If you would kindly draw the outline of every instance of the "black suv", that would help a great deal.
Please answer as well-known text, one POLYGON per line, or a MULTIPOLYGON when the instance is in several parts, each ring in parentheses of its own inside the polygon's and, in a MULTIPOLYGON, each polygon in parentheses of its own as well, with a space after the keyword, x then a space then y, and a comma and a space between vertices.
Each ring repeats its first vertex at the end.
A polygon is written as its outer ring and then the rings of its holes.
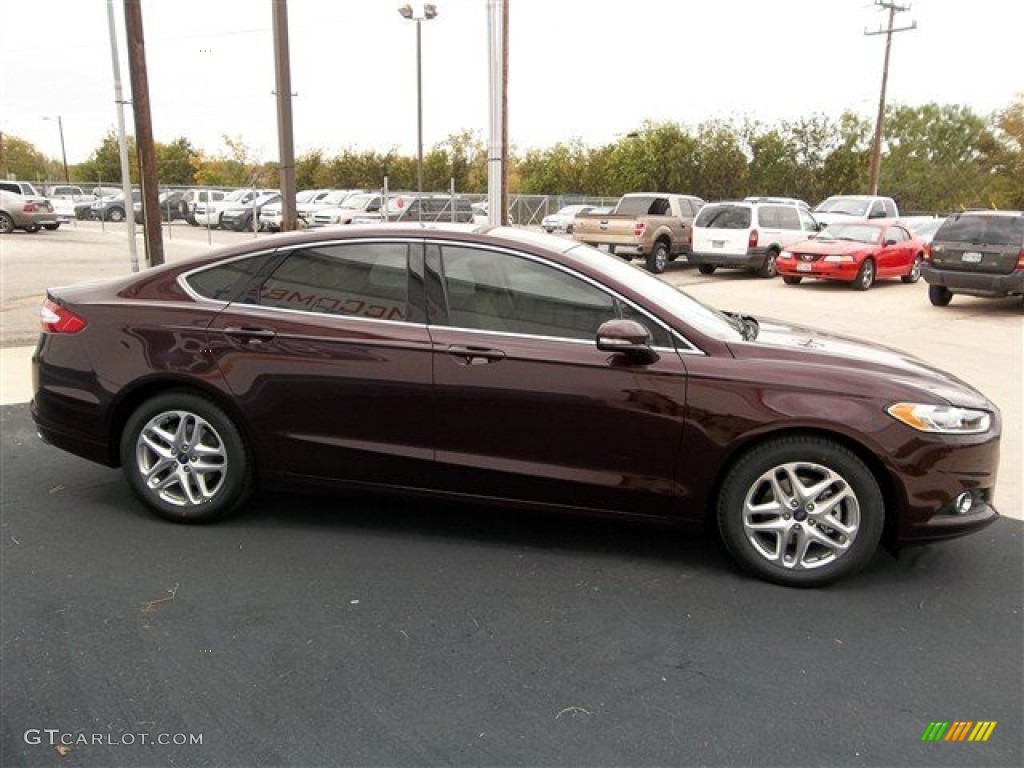
POLYGON ((929 286, 929 299, 934 306, 947 306, 955 293, 997 298, 1024 294, 1024 213, 1017 211, 970 211, 950 216, 937 231, 933 238, 922 273, 929 286))

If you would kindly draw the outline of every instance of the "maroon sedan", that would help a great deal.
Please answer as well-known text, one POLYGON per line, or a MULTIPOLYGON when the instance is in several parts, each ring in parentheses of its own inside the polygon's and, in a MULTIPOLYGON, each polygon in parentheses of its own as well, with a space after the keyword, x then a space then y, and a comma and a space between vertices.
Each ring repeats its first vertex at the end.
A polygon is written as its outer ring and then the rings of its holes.
POLYGON ((795 244, 781 253, 777 260, 778 270, 786 284, 798 285, 804 277, 849 282, 856 290, 868 290, 876 279, 898 277, 905 283, 915 283, 920 279, 926 246, 903 226, 894 222, 858 222, 830 224, 815 237, 795 244))
POLYGON ((952 538, 983 528, 998 517, 991 504, 998 460, 1000 413, 987 398, 954 377, 891 349, 706 307, 655 277, 583 244, 512 228, 386 225, 275 236, 128 277, 50 290, 41 311, 43 331, 34 359, 33 417, 44 440, 95 462, 122 467, 132 488, 158 515, 179 522, 209 522, 235 509, 256 489, 331 484, 548 509, 715 525, 735 559, 761 577, 789 585, 822 585, 864 567, 882 540, 893 546, 952 538))

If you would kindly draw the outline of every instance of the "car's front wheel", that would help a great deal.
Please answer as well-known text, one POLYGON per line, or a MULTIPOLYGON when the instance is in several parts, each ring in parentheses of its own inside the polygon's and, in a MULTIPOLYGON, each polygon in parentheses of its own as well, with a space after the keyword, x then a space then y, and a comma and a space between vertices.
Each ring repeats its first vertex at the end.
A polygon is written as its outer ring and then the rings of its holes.
POLYGON ((5 212, 0 211, 0 234, 5 234, 10 233, 14 230, 15 226, 13 218, 5 212))
POLYGON ((110 222, 122 222, 125 218, 125 211, 118 207, 112 207, 108 210, 107 217, 110 222))
POLYGON ((783 275, 783 282, 787 285, 799 285, 802 281, 803 278, 801 276, 787 275, 783 275))
POLYGON ((159 515, 175 522, 198 523, 209 522, 224 516, 242 503, 252 490, 252 462, 240 430, 223 410, 203 396, 183 391, 170 391, 144 402, 129 418, 121 435, 120 454, 125 474, 134 492, 159 515))
POLYGON ((53 223, 43 225, 44 228, 49 231, 55 231, 59 228, 60 224, 59 222, 53 223))
POLYGON ((862 263, 854 280, 852 285, 855 290, 862 291, 868 290, 873 285, 875 278, 875 266, 873 260, 869 259, 865 259, 862 263))
POLYGON ((929 285, 929 299, 931 304, 935 306, 945 306, 949 305, 953 298, 953 294, 947 287, 939 285, 929 285))
POLYGON ((731 468, 722 485, 717 508, 719 531, 728 550, 744 568, 768 580, 788 586, 822 586, 860 570, 873 556, 882 534, 885 514, 883 496, 871 471, 852 451, 828 439, 814 436, 795 436, 771 440, 746 453, 731 468))

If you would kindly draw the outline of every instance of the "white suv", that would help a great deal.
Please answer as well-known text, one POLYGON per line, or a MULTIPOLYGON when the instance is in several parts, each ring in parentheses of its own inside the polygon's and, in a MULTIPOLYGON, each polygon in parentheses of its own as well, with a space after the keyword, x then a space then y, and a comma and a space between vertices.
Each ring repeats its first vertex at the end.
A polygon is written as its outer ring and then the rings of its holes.
POLYGON ((797 201, 761 200, 708 203, 700 209, 692 228, 692 251, 688 256, 687 262, 697 264, 701 274, 711 275, 718 267, 751 269, 763 277, 773 277, 777 274, 776 259, 784 248, 807 237, 819 229, 818 221, 797 201))

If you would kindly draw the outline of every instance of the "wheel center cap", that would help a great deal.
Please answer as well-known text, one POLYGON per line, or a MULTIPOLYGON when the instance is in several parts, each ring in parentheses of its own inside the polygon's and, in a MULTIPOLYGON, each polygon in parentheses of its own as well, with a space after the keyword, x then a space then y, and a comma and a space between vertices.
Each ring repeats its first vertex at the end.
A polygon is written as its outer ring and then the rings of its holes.
POLYGON ((802 508, 795 510, 793 515, 794 519, 798 521, 804 521, 807 517, 807 512, 802 508))
POLYGON ((186 453, 179 453, 177 457, 178 462, 183 465, 188 463, 189 458, 186 453))

